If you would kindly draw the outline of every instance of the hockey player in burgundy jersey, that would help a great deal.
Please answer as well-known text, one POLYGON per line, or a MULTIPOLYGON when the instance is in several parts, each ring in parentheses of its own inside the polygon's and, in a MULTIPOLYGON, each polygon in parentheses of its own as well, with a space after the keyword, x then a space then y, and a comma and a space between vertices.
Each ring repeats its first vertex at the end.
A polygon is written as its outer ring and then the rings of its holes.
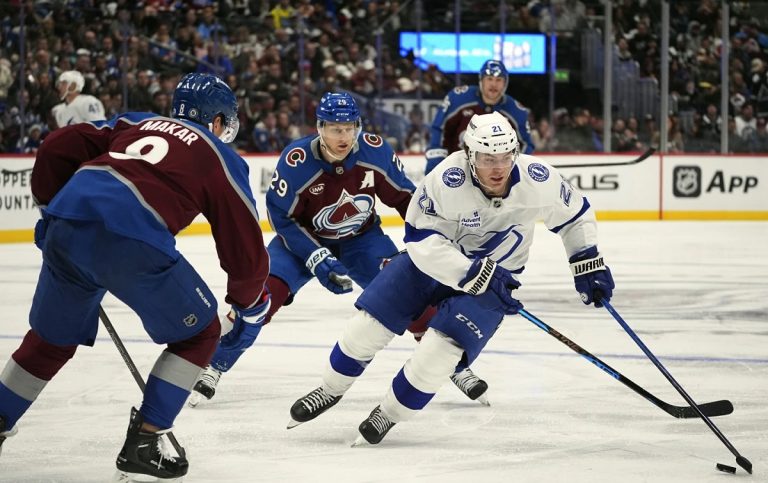
MULTIPOLYGON (((361 131, 360 112, 352 96, 346 93, 325 93, 316 111, 318 134, 295 141, 284 149, 277 164, 266 199, 269 219, 277 234, 268 247, 271 263, 267 285, 272 296, 272 302, 265 324, 284 305, 291 302, 300 289, 315 276, 326 289, 336 294, 349 293, 352 289, 352 279, 364 289, 379 272, 383 262, 395 255, 398 249, 380 227, 380 221, 375 209, 376 197, 399 212, 403 218, 415 187, 405 175, 400 161, 389 145, 379 136, 361 131)), ((222 373, 228 371, 257 337, 262 326, 251 326, 242 334, 224 336, 209 366, 195 386, 190 402, 193 407, 204 397, 210 399, 213 395, 222 373)), ((428 310, 412 324, 412 330, 425 324, 434 311, 428 310)), ((473 375, 482 390, 472 398, 478 398, 488 385, 473 375)))
POLYGON ((426 170, 427 174, 452 152, 463 149, 463 137, 471 118, 476 114, 486 114, 496 111, 504 115, 513 126, 518 136, 521 153, 532 154, 535 147, 531 138, 528 117, 528 110, 512 97, 505 93, 508 85, 509 75, 503 63, 497 60, 488 60, 483 65, 479 73, 479 86, 458 86, 448 93, 434 119, 431 127, 430 144, 425 153, 427 160, 426 170))
POLYGON ((55 131, 43 142, 32 172, 32 191, 44 214, 35 231, 35 243, 43 252, 43 264, 30 314, 30 329, 0 375, 0 444, 16 430, 16 424, 52 378, 74 354, 79 345, 93 345, 97 335, 99 304, 107 290, 135 310, 154 343, 167 344, 148 377, 141 407, 133 410, 124 446, 117 459, 118 481, 129 481, 132 473, 172 479, 186 474, 189 464, 184 454, 169 454, 160 438, 170 430, 202 368, 210 361, 221 332, 215 296, 191 265, 175 248, 175 235, 201 213, 210 221, 221 265, 228 275, 226 301, 232 304, 235 333, 245 326, 261 323, 270 305, 269 293, 264 289, 269 263, 244 160, 225 144, 234 140, 238 127, 236 98, 227 85, 211 74, 189 74, 182 78, 173 95, 173 119, 145 113, 129 113, 104 122, 78 124, 55 131))

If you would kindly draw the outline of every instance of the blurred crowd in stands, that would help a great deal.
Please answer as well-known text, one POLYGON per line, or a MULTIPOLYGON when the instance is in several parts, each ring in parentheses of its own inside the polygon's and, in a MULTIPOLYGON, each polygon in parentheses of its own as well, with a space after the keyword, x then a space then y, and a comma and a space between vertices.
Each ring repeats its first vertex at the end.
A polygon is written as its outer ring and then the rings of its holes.
MULTIPOLYGON (((87 79, 83 93, 94 95, 103 103, 107 118, 124 111, 149 111, 169 115, 170 96, 181 74, 192 71, 217 72, 239 96, 241 125, 235 144, 246 152, 278 152, 289 142, 314 130, 314 111, 319 95, 326 91, 348 90, 372 107, 374 97, 441 99, 456 83, 453 74, 444 74, 432 66, 420 72, 411 53, 398 52, 398 31, 415 27, 414 3, 391 0, 104 0, 9 0, 0 5, 0 152, 34 152, 44 136, 56 127, 50 111, 60 100, 54 85, 60 72, 76 69, 87 79), (24 22, 22 51, 22 9, 24 22)), ((729 113, 720 113, 720 2, 715 0, 671 1, 669 152, 719 152, 721 128, 727 129, 731 152, 768 152, 768 36, 766 32, 768 5, 755 1, 731 2, 729 86, 729 113)), ((532 109, 531 124, 537 152, 592 152, 604 149, 602 109, 598 105, 578 104, 580 96, 562 96, 551 117, 539 100, 547 98, 545 76, 527 83, 512 76, 508 93, 532 109)), ((636 62, 643 77, 660 79, 660 0, 617 0, 614 12, 615 46, 618 62, 636 62)), ((602 3, 596 0, 507 1, 505 31, 547 32, 553 24, 561 41, 583 30, 602 30, 602 3)), ((613 118, 611 146, 613 151, 637 151, 659 143, 659 119, 641 111, 635 117, 613 118)), ((430 135, 424 113, 415 109, 400 120, 406 127, 396 133, 387 132, 376 111, 367 110, 365 129, 384 134, 400 152, 422 152, 430 135)), ((499 0, 462 1, 462 31, 499 31, 499 0)), ((455 29, 453 2, 423 0, 422 29, 449 32, 455 29)), ((462 83, 477 83, 477 75, 464 75, 462 83)))

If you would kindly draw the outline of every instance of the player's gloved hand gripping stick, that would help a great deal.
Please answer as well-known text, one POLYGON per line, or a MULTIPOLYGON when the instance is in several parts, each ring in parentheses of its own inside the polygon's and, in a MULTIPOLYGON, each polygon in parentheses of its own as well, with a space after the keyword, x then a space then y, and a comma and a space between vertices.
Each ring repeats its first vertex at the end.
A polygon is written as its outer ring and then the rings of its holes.
POLYGON ((251 345, 260 331, 271 305, 271 295, 265 286, 258 303, 253 306, 246 309, 232 305, 231 310, 226 316, 233 325, 231 330, 221 337, 220 346, 225 347, 230 351, 244 350, 251 345))
POLYGON ((468 294, 477 296, 477 302, 486 309, 493 310, 509 315, 517 314, 524 306, 511 295, 512 290, 519 288, 520 284, 514 277, 511 272, 489 258, 481 258, 473 261, 464 279, 459 282, 459 286, 463 288, 468 294))
POLYGON ((352 281, 348 275, 348 270, 326 247, 321 247, 311 253, 305 264, 310 271, 326 289, 336 294, 342 294, 352 292, 352 281))

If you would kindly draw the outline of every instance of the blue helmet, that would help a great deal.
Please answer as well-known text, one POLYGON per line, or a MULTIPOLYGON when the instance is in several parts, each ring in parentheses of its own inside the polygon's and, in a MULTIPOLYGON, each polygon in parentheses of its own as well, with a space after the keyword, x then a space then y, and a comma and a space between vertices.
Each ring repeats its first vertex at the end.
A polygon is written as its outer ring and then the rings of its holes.
POLYGON ((479 73, 479 86, 482 95, 482 79, 488 76, 504 78, 504 88, 502 94, 507 90, 509 75, 502 61, 496 60, 487 60, 483 65, 479 73))
POLYGON ((321 98, 316 111, 318 126, 323 122, 335 122, 339 123, 350 122, 360 123, 360 111, 354 99, 350 94, 345 92, 339 93, 326 92, 321 98))
POLYGON ((479 73, 479 80, 486 76, 500 77, 504 78, 506 84, 509 76, 505 66, 501 61, 497 60, 487 60, 482 66, 479 73))
POLYGON ((228 143, 233 142, 239 129, 239 120, 237 114, 237 98, 226 83, 214 75, 202 73, 191 73, 185 75, 180 81, 174 91, 171 114, 172 118, 186 119, 203 125, 211 129, 213 122, 217 115, 223 115, 224 132, 218 137, 224 142, 228 143))

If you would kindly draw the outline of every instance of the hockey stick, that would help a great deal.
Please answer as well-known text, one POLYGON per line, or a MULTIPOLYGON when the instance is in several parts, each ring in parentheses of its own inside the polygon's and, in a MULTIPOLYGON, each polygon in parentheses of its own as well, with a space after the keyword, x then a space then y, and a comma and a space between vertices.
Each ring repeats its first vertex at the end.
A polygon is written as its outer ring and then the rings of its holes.
POLYGON ((702 409, 702 405, 697 405, 677 381, 673 377, 612 306, 608 301, 601 301, 605 308, 622 327, 642 350, 645 354, 690 405, 721 441, 731 452, 736 458, 737 464, 750 474, 752 473, 752 465, 750 461, 741 455, 709 418, 702 409))
MULTIPOLYGON (((114 343, 132 375, 143 393, 146 386, 144 381, 135 364, 130 356, 106 313, 101 305, 99 305, 99 317, 114 343)), ((169 431, 166 435, 176 451, 182 457, 186 457, 185 450, 179 443, 172 432, 169 431)))
POLYGON ((730 414, 734 411, 730 401, 722 400, 701 404, 698 408, 672 405, 661 400, 647 391, 577 344, 524 309, 520 309, 519 314, 577 353, 612 377, 642 396, 647 400, 675 418, 696 418, 699 414, 698 409, 712 417, 730 414))
POLYGON ((604 167, 625 166, 637 164, 643 161, 655 153, 656 148, 651 147, 644 152, 639 156, 633 160, 622 162, 596 163, 586 164, 570 164, 554 165, 552 166, 559 169, 562 168, 574 168, 597 167, 604 167))
POLYGON ((349 276, 345 275, 340 275, 332 272, 329 277, 331 281, 341 287, 345 290, 351 290, 353 287, 353 281, 349 276))

